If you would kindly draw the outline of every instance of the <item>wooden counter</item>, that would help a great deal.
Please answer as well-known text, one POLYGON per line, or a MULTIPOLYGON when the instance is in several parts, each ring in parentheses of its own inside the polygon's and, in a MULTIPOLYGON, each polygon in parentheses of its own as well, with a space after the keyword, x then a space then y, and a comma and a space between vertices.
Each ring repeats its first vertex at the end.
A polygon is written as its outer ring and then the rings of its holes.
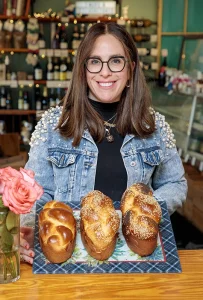
POLYGON ((178 274, 107 274, 98 275, 96 274, 52 275, 36 275, 32 274, 32 267, 26 264, 21 264, 21 278, 15 283, 0 285, 0 299, 3 300, 25 300, 36 300, 41 299, 45 300, 72 299, 83 300, 90 299, 94 300, 113 299, 160 300, 176 300, 183 299, 198 300, 203 299, 203 250, 181 250, 179 253, 182 269, 182 273, 178 274))

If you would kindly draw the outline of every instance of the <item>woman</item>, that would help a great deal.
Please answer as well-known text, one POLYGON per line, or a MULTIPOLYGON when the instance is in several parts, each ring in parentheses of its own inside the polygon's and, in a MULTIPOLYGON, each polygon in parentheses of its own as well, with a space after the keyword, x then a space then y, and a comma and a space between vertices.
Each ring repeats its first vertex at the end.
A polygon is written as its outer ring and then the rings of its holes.
MULTIPOLYGON (((78 49, 72 77, 68 93, 63 101, 63 106, 50 109, 40 120, 32 136, 30 155, 26 168, 31 169, 35 172, 36 180, 44 187, 44 194, 42 198, 47 201, 54 199, 61 201, 78 202, 90 191, 96 189, 101 191, 115 201, 121 199, 122 194, 126 188, 136 182, 142 182, 151 186, 154 192, 154 197, 158 200, 165 200, 170 214, 181 206, 186 197, 187 188, 183 167, 175 146, 173 135, 168 124, 164 122, 164 117, 150 109, 151 99, 139 62, 137 51, 131 36, 119 25, 112 23, 98 23, 90 28, 80 45, 78 49)), ((32 264, 34 253, 30 248, 31 237, 33 233, 31 229, 23 228, 21 243, 21 252, 24 260, 32 264), (29 232, 29 241, 27 237, 29 232)), ((32 225, 34 218, 32 213, 21 222, 25 226, 32 225)))

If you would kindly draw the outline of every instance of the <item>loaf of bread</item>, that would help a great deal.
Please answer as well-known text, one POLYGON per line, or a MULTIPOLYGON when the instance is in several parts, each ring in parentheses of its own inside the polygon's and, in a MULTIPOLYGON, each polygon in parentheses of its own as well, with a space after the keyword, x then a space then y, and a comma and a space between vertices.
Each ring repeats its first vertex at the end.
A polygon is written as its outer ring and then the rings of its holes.
POLYGON ((81 205, 81 210, 80 214, 81 218, 80 223, 81 237, 83 244, 90 256, 98 260, 102 261, 108 259, 111 255, 115 249, 120 221, 118 213, 115 210, 111 199, 99 191, 95 190, 87 194, 83 199, 81 205))
POLYGON ((124 193, 121 200, 122 224, 122 231, 128 246, 131 250, 141 256, 147 256, 153 253, 157 245, 158 230, 158 225, 160 222, 162 214, 160 205, 153 196, 153 194, 149 187, 141 183, 137 183, 128 188, 124 193))
POLYGON ((61 263, 65 261, 71 257, 75 246, 76 238, 76 221, 73 214, 71 207, 61 202, 53 200, 45 204, 45 205, 39 215, 39 239, 42 250, 45 256, 50 262, 55 263, 61 263))

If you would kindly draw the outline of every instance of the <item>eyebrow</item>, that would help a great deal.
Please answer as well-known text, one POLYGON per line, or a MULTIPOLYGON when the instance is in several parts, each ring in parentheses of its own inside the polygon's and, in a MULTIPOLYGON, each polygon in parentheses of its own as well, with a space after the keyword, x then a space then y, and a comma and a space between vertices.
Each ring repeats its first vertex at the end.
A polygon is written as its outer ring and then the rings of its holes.
MULTIPOLYGON (((110 56, 109 59, 111 58, 118 57, 126 57, 124 55, 118 54, 114 54, 110 56)), ((101 56, 93 55, 88 58, 97 58, 101 60, 102 60, 101 56)))

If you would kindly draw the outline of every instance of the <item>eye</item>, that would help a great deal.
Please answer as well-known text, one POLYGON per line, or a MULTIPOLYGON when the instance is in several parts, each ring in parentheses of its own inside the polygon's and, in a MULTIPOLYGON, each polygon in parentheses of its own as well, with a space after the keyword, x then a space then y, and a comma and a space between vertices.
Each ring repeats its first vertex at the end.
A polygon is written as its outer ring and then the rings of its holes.
POLYGON ((88 62, 89 65, 96 65, 101 63, 102 62, 98 59, 92 58, 94 59, 89 59, 88 62))
POLYGON ((116 58, 113 58, 109 61, 113 64, 123 64, 123 59, 119 57, 114 57, 116 58))

